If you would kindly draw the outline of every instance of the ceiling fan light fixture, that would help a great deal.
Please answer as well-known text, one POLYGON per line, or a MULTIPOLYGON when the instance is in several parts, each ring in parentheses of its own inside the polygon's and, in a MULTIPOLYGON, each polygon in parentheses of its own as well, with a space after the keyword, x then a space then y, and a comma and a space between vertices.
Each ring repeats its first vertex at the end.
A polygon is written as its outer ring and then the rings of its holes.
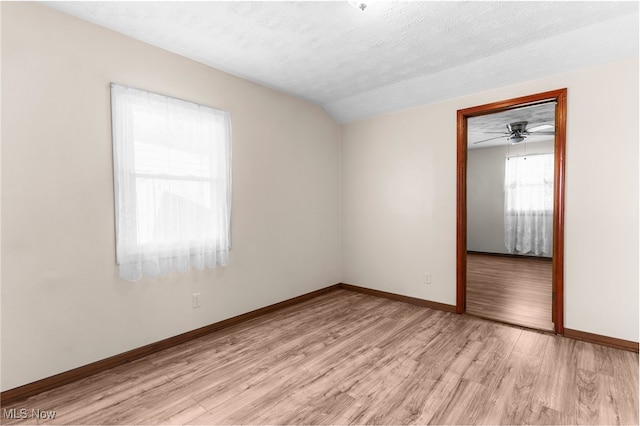
POLYGON ((519 122, 515 122, 511 123, 506 126, 508 131, 510 132, 510 135, 507 140, 513 144, 523 142, 528 135, 527 128, 528 121, 521 121, 519 122))
POLYGON ((507 124, 507 128, 508 132, 513 133, 521 133, 526 131, 526 127, 528 123, 527 121, 521 121, 519 122, 515 122, 507 124))
POLYGON ((347 3, 350 5, 363 11, 367 8, 367 3, 363 2, 364 1, 352 0, 347 0, 347 3))

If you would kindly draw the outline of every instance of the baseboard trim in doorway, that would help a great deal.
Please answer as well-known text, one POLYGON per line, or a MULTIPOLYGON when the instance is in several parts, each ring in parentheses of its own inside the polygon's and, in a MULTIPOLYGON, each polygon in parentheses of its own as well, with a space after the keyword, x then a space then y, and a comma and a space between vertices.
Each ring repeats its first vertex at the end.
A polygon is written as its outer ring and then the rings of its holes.
POLYGON ((155 353, 212 333, 250 320, 309 300, 339 288, 341 284, 336 284, 261 308, 175 336, 98 361, 30 383, 4 391, 0 395, 0 401, 3 406, 26 399, 31 396, 62 386, 155 353))
POLYGON ((456 308, 455 305, 451 305, 413 297, 367 288, 345 283, 340 283, 339 287, 346 290, 357 292, 383 298, 407 303, 424 307, 455 313, 456 308))
POLYGON ((574 339, 602 345, 634 352, 639 353, 639 343, 632 341, 601 335, 565 328, 564 331, 564 336, 574 339))

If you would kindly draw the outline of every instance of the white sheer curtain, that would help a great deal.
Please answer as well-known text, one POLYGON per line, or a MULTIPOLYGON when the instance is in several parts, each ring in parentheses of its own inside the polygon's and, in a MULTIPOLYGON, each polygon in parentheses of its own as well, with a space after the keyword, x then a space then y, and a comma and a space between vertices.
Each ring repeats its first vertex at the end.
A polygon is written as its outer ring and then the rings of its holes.
POLYGON ((553 218, 553 196, 554 154, 539 154, 526 156, 508 157, 505 161, 505 245, 510 253, 531 254, 547 256, 552 256, 553 218))
POLYGON ((229 114, 224 111, 128 87, 111 84, 117 259, 122 279, 137 280, 146 275, 153 277, 173 271, 184 271, 192 267, 197 269, 210 268, 228 263, 230 243, 231 171, 231 131, 229 114))

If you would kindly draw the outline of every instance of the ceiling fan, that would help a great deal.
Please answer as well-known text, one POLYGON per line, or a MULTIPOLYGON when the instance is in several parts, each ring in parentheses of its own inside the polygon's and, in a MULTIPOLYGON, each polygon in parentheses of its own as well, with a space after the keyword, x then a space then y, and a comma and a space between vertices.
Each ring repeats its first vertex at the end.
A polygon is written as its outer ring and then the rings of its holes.
MULTIPOLYGON (((543 124, 528 128, 527 127, 528 121, 521 121, 507 124, 506 127, 508 131, 503 133, 501 131, 501 136, 490 138, 475 142, 472 144, 477 144, 501 138, 507 136, 507 141, 511 143, 518 143, 524 141, 527 136, 534 133, 537 135, 555 135, 554 126, 547 124, 543 124)), ((498 133, 496 132, 485 132, 488 133, 498 133)))

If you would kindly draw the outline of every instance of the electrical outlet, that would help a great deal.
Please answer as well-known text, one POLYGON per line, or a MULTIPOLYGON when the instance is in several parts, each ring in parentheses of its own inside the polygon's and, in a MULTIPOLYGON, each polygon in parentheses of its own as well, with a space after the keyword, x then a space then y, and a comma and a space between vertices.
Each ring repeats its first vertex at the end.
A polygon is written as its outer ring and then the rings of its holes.
POLYGON ((192 294, 192 307, 194 308, 198 308, 201 306, 200 303, 200 298, 201 294, 199 293, 196 293, 192 294))
POLYGON ((424 275, 424 283, 427 284, 431 284, 431 273, 427 272, 425 272, 424 275))

